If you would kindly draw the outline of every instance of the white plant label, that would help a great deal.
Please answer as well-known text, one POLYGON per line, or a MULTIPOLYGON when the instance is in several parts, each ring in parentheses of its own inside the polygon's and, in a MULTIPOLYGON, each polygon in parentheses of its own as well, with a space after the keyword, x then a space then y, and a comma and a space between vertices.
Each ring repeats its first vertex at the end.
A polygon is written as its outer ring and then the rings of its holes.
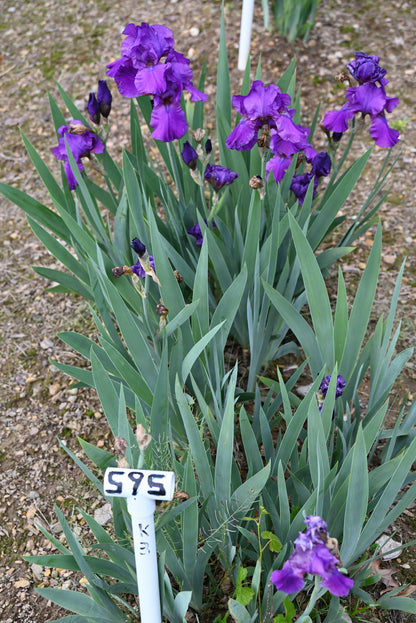
POLYGON ((168 472, 149 470, 141 470, 118 468, 107 468, 104 477, 104 495, 108 497, 123 497, 127 499, 127 507, 131 517, 140 608, 140 618, 142 623, 161 623, 161 616, 154 521, 155 500, 172 500, 174 495, 175 481, 175 476, 173 472, 168 472))
POLYGON ((174 492, 175 480, 174 472, 169 472, 150 470, 140 470, 120 468, 108 468, 105 473, 104 480, 104 494, 107 496, 128 497, 138 495, 148 497, 155 500, 172 500, 174 492))

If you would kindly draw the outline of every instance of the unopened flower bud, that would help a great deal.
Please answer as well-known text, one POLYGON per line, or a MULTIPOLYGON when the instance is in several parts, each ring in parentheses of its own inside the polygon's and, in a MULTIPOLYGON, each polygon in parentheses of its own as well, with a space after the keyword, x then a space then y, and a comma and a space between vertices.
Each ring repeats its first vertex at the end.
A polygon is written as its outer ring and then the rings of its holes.
POLYGON ((116 437, 114 443, 114 449, 116 456, 120 458, 124 456, 125 455, 125 451, 128 446, 128 443, 124 438, 120 437, 116 437))
POLYGON ((206 154, 208 155, 211 154, 212 150, 212 141, 209 139, 207 139, 205 143, 204 149, 206 154))
POLYGON ((139 257, 143 257, 144 256, 146 252, 146 248, 144 244, 137 238, 134 238, 132 241, 131 245, 130 245, 133 250, 137 253, 139 257))
POLYGON ((107 84, 106 80, 99 80, 98 82, 97 97, 97 101, 99 105, 101 115, 105 118, 108 118, 111 110, 112 99, 112 95, 110 90, 107 84))
POLYGON ((151 441, 152 438, 150 434, 146 432, 145 428, 140 424, 139 423, 136 429, 136 434, 135 432, 137 442, 141 451, 145 451, 149 445, 151 441))
POLYGON ((195 170, 197 166, 198 156, 197 152, 195 150, 189 142, 190 141, 185 141, 181 154, 182 158, 185 163, 191 170, 195 170))
POLYGON ((100 124, 100 106, 98 102, 94 92, 90 92, 88 102, 86 108, 90 117, 91 121, 95 124, 100 124))

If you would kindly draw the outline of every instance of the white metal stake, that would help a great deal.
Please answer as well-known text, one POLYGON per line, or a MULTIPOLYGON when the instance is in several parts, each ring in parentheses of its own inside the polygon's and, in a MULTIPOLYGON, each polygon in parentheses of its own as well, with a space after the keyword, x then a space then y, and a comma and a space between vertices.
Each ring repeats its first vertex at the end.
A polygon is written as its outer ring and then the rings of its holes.
POLYGON ((173 499, 175 483, 175 476, 173 472, 169 472, 115 468, 107 468, 104 477, 104 496, 109 497, 127 497, 127 507, 131 516, 140 610, 141 623, 161 623, 161 615, 158 576, 154 519, 155 504, 156 500, 169 500, 173 499))
POLYGON ((254 0, 243 0, 240 33, 238 68, 241 72, 245 70, 250 48, 251 34, 253 18, 254 0))

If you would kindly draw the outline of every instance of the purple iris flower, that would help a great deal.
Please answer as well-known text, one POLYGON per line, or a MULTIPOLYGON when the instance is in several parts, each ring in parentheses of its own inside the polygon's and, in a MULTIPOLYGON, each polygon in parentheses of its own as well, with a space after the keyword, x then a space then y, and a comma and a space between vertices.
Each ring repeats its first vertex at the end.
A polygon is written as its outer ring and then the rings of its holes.
POLYGON ((321 576, 321 584, 331 593, 339 597, 347 596, 354 583, 353 580, 343 575, 337 568, 339 561, 329 550, 326 545, 328 537, 327 523, 318 516, 309 516, 304 519, 309 529, 304 533, 299 533, 299 537, 295 541, 295 549, 281 570, 272 571, 271 581, 277 589, 289 594, 302 590, 304 586, 304 574, 309 573, 321 576))
POLYGON ((384 86, 389 82, 384 78, 385 70, 378 66, 379 57, 362 53, 356 53, 356 59, 348 65, 350 72, 359 82, 358 86, 349 87, 346 91, 346 97, 347 101, 340 110, 329 111, 324 117, 323 122, 324 127, 337 134, 345 132, 348 128, 348 122, 359 112, 364 116, 369 115, 371 121, 370 130, 370 135, 378 146, 389 148, 396 144, 399 139, 399 132, 389 127, 384 113, 390 113, 398 105, 398 97, 387 97, 384 86), (375 83, 379 81, 380 87, 375 83))
POLYGON ((198 159, 198 155, 196 151, 193 147, 189 142, 190 141, 185 141, 181 154, 183 160, 188 167, 192 170, 196 169, 198 159))
POLYGON ((162 93, 166 88, 165 74, 169 66, 161 62, 175 43, 170 29, 161 25, 150 25, 144 22, 139 27, 130 22, 123 31, 126 36, 121 46, 122 58, 107 65, 107 75, 114 77, 121 94, 127 97, 137 97, 141 95, 162 93))
POLYGON ((68 159, 67 150, 65 141, 66 141, 80 171, 84 170, 81 158, 86 157, 90 157, 91 153, 102 153, 105 147, 100 138, 79 120, 71 120, 68 125, 64 125, 59 128, 57 132, 60 137, 58 145, 51 150, 54 156, 59 160, 64 161, 64 168, 71 191, 77 186, 77 182, 72 172, 68 159))
POLYGON ((359 84, 363 84, 367 82, 379 82, 382 87, 388 82, 384 77, 386 73, 386 69, 379 67, 379 56, 368 54, 361 52, 355 52, 355 59, 348 64, 347 67, 351 74, 359 84))
MULTIPOLYGON (((338 398, 342 396, 344 389, 346 385, 346 382, 341 375, 337 375, 336 390, 335 398, 338 398)), ((322 379, 321 383, 319 388, 325 398, 327 394, 331 378, 331 374, 322 379)))
POLYGON ((174 40, 170 29, 162 25, 150 25, 144 22, 139 27, 132 23, 124 29, 123 34, 127 35, 121 46, 122 58, 107 65, 107 75, 114 77, 121 94, 127 97, 137 97, 143 95, 150 95, 154 97, 154 105, 150 122, 154 130, 152 134, 154 138, 167 142, 182 137, 188 129, 185 114, 181 107, 181 96, 184 89, 190 93, 192 101, 205 101, 208 96, 196 89, 192 83, 192 71, 189 66, 190 61, 174 49, 174 40))
POLYGON ((271 130, 270 150, 274 155, 266 164, 266 169, 267 177, 272 170, 275 179, 278 184, 281 181, 292 160, 292 156, 297 153, 303 152, 307 161, 310 162, 316 157, 317 153, 309 143, 308 138, 310 133, 309 129, 293 122, 290 114, 286 115, 281 114, 276 121, 276 129, 271 130))
POLYGON ((290 104, 290 96, 282 93, 279 87, 273 84, 266 87, 262 81, 257 80, 252 83, 250 91, 246 96, 238 95, 234 95, 232 99, 232 103, 242 118, 226 140, 226 146, 231 149, 244 150, 249 150, 256 144, 259 130, 264 126, 272 127, 276 127, 276 120, 282 112, 288 112, 288 107, 290 104))
MULTIPOLYGON (((196 224, 187 230, 187 231, 190 235, 194 236, 196 240, 195 241, 196 245, 202 245, 203 241, 203 235, 199 223, 196 223, 196 224)), ((212 221, 212 229, 216 228, 216 225, 214 221, 212 221)), ((204 222, 208 225, 207 219, 206 221, 204 218, 204 222)))
POLYGON ((223 167, 219 165, 211 164, 207 164, 204 176, 206 181, 211 185, 213 189, 217 192, 225 185, 229 185, 240 175, 227 168, 223 167))

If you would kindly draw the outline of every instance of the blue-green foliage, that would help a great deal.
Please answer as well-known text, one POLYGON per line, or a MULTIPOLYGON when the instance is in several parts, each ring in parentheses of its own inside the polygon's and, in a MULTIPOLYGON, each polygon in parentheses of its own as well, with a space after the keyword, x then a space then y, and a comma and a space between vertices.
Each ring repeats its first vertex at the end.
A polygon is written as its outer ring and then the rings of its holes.
POLYGON ((303 37, 306 41, 310 32, 314 25, 316 12, 321 0, 272 0, 272 8, 274 20, 277 29, 292 43, 296 38, 303 37))

